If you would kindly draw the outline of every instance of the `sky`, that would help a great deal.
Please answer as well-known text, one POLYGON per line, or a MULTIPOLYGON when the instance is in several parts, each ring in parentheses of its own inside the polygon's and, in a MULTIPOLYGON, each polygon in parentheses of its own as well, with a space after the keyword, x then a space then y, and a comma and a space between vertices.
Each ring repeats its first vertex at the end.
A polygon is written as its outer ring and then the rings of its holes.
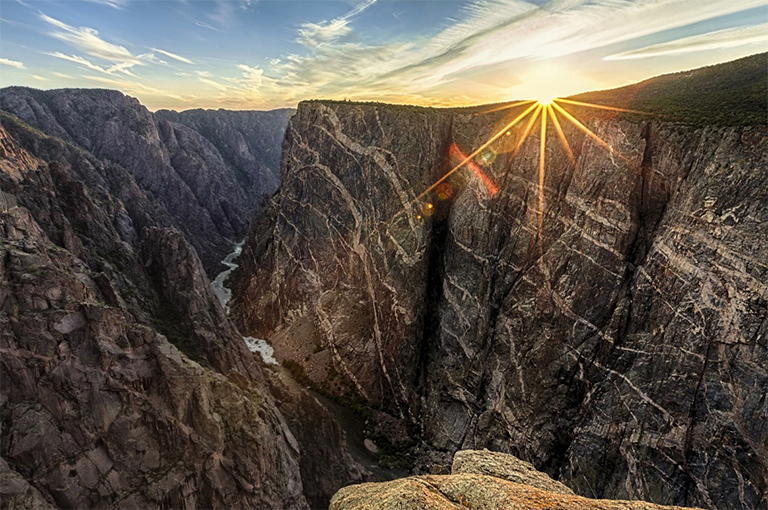
POLYGON ((78 87, 118 89, 137 98, 151 110, 203 108, 258 109, 293 107, 304 99, 343 99, 441 106, 467 105, 562 96, 625 85, 661 74, 700 67, 768 51, 768 0, 258 0, 66 0, 62 1, 0 0, 0 86, 19 85, 45 89, 78 87))

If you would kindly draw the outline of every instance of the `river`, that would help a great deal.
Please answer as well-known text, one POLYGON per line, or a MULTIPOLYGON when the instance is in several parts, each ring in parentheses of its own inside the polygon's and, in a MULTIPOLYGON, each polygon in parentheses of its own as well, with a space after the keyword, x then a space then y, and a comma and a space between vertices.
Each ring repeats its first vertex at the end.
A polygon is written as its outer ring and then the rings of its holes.
MULTIPOLYGON (((243 240, 234 246, 234 250, 221 261, 228 268, 217 275, 215 279, 211 282, 211 286, 226 314, 230 311, 228 304, 232 296, 232 290, 225 285, 225 281, 231 272, 239 266, 234 261, 240 256, 245 241, 243 240)), ((279 365, 278 361, 274 356, 274 349, 264 340, 249 336, 243 338, 246 345, 251 352, 258 352, 261 356, 264 362, 271 365, 279 365)))

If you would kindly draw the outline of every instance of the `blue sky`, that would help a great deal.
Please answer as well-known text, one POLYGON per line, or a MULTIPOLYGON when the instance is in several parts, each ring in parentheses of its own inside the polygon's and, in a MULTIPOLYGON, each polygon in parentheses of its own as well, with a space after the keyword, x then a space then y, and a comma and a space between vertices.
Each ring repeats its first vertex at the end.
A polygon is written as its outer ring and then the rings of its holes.
POLYGON ((627 84, 657 75, 726 61, 768 50, 768 0, 351 0, 347 1, 253 0, 186 1, 120 0, 60 1, 0 0, 0 85, 25 85, 39 88, 82 87, 115 88, 138 98, 150 108, 197 108, 265 109, 295 105, 300 100, 314 98, 341 98, 447 106, 564 95, 627 84))

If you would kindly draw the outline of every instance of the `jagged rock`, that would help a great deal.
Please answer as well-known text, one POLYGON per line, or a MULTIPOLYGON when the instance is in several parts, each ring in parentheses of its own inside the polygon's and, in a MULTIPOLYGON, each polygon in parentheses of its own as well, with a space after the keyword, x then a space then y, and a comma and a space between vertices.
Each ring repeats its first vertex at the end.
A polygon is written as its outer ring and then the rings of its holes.
MULTIPOLYGON (((179 231, 171 227, 147 226, 134 246, 118 231, 123 203, 107 179, 109 170, 73 146, 33 131, 6 116, 2 122, 32 146, 62 163, 35 160, 0 126, 0 240, 0 353, 0 414, 3 418, 0 445, 0 494, 4 507, 228 507, 301 508, 326 506, 333 493, 344 485, 369 478, 347 451, 344 433, 326 408, 303 389, 279 384, 248 349, 215 297, 196 252, 179 231), (164 332, 177 346, 199 358, 204 367, 187 358, 157 332, 164 332)), ((121 196, 135 199, 142 206, 140 191, 128 189, 121 196)))
POLYGON ((4 459, 0 458, 0 501, 4 509, 11 510, 45 510, 56 508, 48 502, 37 489, 33 487, 18 473, 10 469, 7 463, 4 459))
MULTIPOLYGON (((240 115, 207 111, 206 118, 217 125, 208 131, 214 138, 213 143, 193 129, 167 119, 173 117, 183 120, 194 116, 183 114, 154 115, 136 100, 117 91, 85 89, 64 89, 44 91, 20 87, 8 87, 0 90, 0 108, 47 134, 82 148, 104 164, 118 165, 128 171, 130 176, 168 220, 163 226, 172 225, 181 230, 197 251, 209 275, 215 275, 232 242, 245 236, 251 215, 264 194, 274 191, 275 184, 274 154, 278 153, 289 110, 274 112, 244 112, 240 115), (249 135, 258 136, 260 140, 232 146, 222 142, 223 133, 216 132, 218 128, 239 132, 248 121, 258 121, 257 126, 244 131, 249 135)), ((134 223, 140 223, 145 218, 130 217, 134 223)))
POLYGON ((193 109, 182 112, 166 110, 158 110, 155 115, 186 126, 199 133, 214 145, 224 159, 235 169, 237 178, 246 192, 246 196, 253 200, 261 196, 274 194, 278 187, 282 140, 288 120, 295 110, 291 109, 282 109, 265 112, 193 109))
POLYGON ((486 475, 541 489, 558 494, 575 495, 570 488, 552 479, 544 473, 537 471, 531 464, 521 460, 512 455, 484 450, 462 450, 455 453, 451 470, 451 474, 473 474, 486 475))
POLYGON ((280 188, 263 215, 254 221, 237 273, 232 308, 242 332, 270 340, 278 358, 298 363, 312 381, 332 393, 370 404, 406 424, 412 436, 441 451, 484 447, 517 455, 584 495, 725 508, 765 506, 768 487, 768 429, 765 425, 768 354, 768 217, 767 130, 764 125, 695 127, 643 119, 577 113, 588 127, 615 149, 612 153, 569 123, 562 125, 576 160, 571 162, 554 130, 548 131, 541 226, 538 211, 539 140, 535 133, 511 159, 525 126, 516 126, 479 160, 499 191, 494 194, 468 168, 452 176, 450 196, 442 200, 435 193, 406 212, 401 209, 451 167, 450 144, 470 153, 510 119, 507 113, 316 101, 301 103, 286 132, 280 188))

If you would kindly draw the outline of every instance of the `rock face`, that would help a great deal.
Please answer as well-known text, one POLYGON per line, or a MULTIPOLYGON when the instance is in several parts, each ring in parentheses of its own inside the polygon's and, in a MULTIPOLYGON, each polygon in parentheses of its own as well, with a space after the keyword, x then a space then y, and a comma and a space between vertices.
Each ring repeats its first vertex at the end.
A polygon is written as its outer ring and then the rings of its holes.
POLYGON ((199 133, 215 146, 223 158, 235 171, 236 177, 250 199, 273 194, 278 188, 282 140, 289 117, 295 112, 291 109, 282 109, 264 112, 244 111, 210 110, 195 109, 182 112, 163 110, 156 112, 155 116, 186 126, 199 133))
POLYGON ((245 235, 251 217, 261 198, 275 190, 275 154, 279 154, 280 144, 290 110, 270 112, 205 112, 152 114, 135 99, 110 90, 67 89, 43 91, 19 87, 0 89, 0 108, 47 134, 80 147, 105 164, 118 165, 126 170, 156 207, 164 211, 152 218, 164 217, 185 235, 197 251, 210 276, 219 271, 219 262, 230 250, 232 243, 245 235), (183 123, 200 128, 210 139, 183 123), (168 118, 178 119, 181 123, 174 122, 168 118))
POLYGON ((299 387, 277 389, 276 377, 248 349, 216 299, 197 253, 159 207, 121 166, 108 164, 72 144, 45 135, 4 114, 0 134, 0 412, 3 427, 0 436, 0 495, 4 507, 26 507, 305 508, 326 505, 336 489, 368 476, 348 455, 344 434, 325 407, 299 387), (33 151, 34 157, 20 146, 18 140, 33 151))
POLYGON ((511 158, 525 125, 518 125, 482 156, 483 171, 500 190, 496 193, 468 168, 454 175, 447 187, 403 212, 403 208, 453 165, 451 144, 470 154, 510 119, 507 112, 482 112, 306 101, 291 120, 285 138, 280 191, 252 227, 237 274, 233 309, 242 332, 270 340, 279 358, 294 360, 318 386, 379 408, 409 427, 410 435, 441 451, 485 447, 518 455, 585 496, 649 500, 659 503, 724 508, 765 508, 768 503, 768 330, 768 173, 766 126, 695 128, 640 119, 633 121, 572 110, 615 151, 608 151, 567 122, 562 125, 575 157, 571 162, 553 128, 548 133, 540 233, 538 188, 539 138, 536 131, 511 158))
POLYGON ((458 451, 454 463, 454 468, 451 475, 411 477, 383 483, 369 483, 347 487, 339 491, 331 501, 331 510, 398 509, 481 509, 488 510, 516 508, 524 509, 627 510, 657 510, 679 508, 634 501, 617 501, 589 499, 577 496, 565 487, 550 479, 546 474, 537 472, 527 464, 509 455, 489 452, 469 451, 458 451), (468 469, 457 469, 457 465, 468 469))

